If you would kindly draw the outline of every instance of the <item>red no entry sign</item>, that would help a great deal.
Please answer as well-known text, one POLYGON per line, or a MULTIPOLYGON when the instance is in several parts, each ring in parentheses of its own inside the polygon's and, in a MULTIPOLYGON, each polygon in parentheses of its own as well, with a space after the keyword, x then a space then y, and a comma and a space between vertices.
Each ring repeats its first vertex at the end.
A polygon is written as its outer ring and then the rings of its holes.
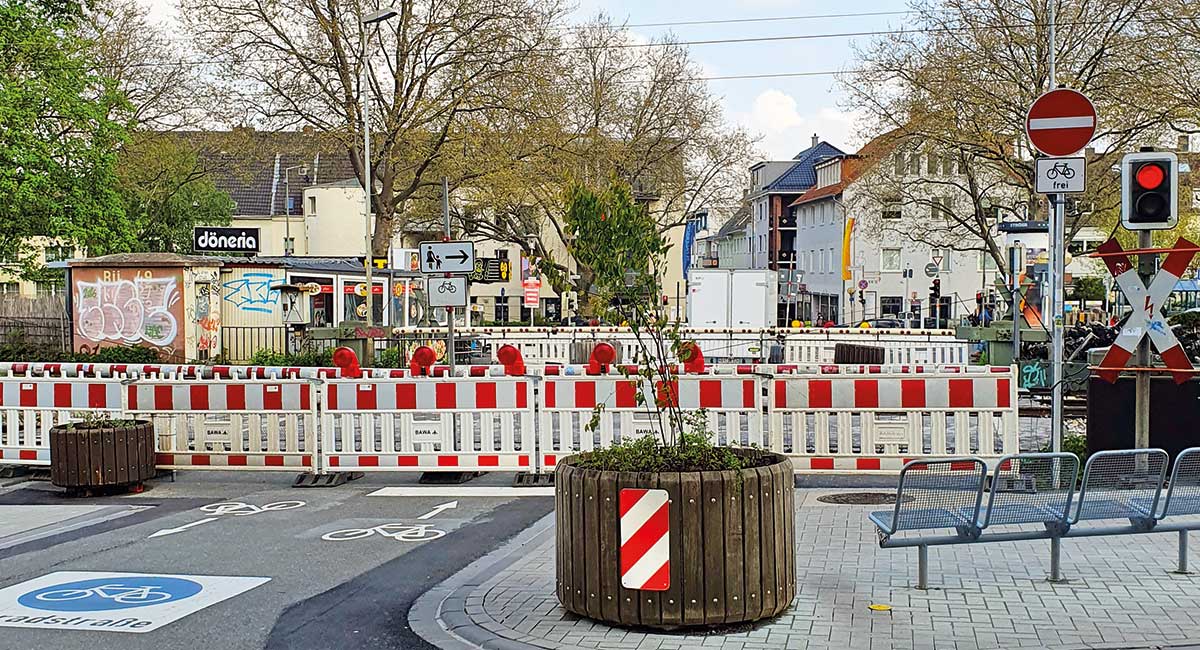
POLYGON ((1076 91, 1068 89, 1057 89, 1046 93, 1037 99, 1031 107, 1027 116, 1026 131, 1035 148, 1046 155, 1056 157, 1070 155, 1086 147, 1094 135, 1097 119, 1096 110, 1090 99, 1076 91))

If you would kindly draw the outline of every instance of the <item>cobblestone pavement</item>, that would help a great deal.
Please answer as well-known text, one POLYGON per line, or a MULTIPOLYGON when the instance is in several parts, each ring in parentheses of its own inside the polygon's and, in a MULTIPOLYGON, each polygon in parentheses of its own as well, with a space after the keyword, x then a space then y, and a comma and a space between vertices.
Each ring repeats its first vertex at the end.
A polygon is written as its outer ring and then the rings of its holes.
POLYGON ((815 500, 830 489, 797 489, 797 597, 791 610, 774 620, 721 634, 699 635, 668 634, 612 627, 575 616, 560 608, 555 595, 552 515, 540 521, 515 540, 427 594, 413 608, 409 621, 417 632, 441 648, 669 650, 692 648, 719 648, 728 650, 821 649, 1132 648, 1177 647, 1200 640, 1200 575, 1174 575, 1177 536, 1173 533, 1064 540, 1063 568, 1067 583, 1047 583, 1049 541, 1000 543, 930 548, 930 591, 916 590, 916 549, 880 549, 866 515, 873 507, 828 505, 815 500), (891 611, 870 611, 870 604, 889 604, 891 611))

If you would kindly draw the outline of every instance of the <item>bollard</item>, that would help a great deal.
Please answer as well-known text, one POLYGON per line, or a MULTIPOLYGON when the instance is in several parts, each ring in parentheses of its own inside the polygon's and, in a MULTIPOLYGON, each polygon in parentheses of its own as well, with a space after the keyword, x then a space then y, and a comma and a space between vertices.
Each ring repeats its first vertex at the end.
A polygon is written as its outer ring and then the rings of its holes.
POLYGON ((350 347, 339 347, 334 350, 332 357, 332 361, 334 365, 341 369, 343 376, 349 378, 360 378, 363 374, 356 354, 350 347))
POLYGON ((430 376, 430 368, 436 361, 436 353, 431 347, 422 345, 414 350, 410 359, 410 371, 413 376, 430 376))
POLYGON ((589 359, 587 371, 588 375, 598 375, 606 373, 609 367, 616 359, 616 350, 610 343, 600 342, 595 345, 589 359))
POLYGON ((504 366, 506 376, 520 376, 526 374, 526 367, 519 349, 510 344, 505 344, 498 349, 496 355, 498 361, 504 366))

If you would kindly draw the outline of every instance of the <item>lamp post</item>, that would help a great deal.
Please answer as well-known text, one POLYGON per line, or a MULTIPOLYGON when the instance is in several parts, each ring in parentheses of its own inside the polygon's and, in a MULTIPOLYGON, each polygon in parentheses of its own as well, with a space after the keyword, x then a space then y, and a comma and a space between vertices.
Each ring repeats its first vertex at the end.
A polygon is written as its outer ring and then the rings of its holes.
POLYGON ((374 325, 373 304, 373 284, 372 271, 373 265, 371 215, 371 198, 373 190, 370 155, 369 96, 369 67, 367 55, 368 32, 369 26, 381 23, 398 15, 399 11, 392 7, 386 7, 367 14, 361 20, 364 30, 361 41, 361 52, 362 70, 361 75, 362 115, 364 138, 363 161, 364 216, 365 269, 366 291, 365 303, 366 309, 366 321, 369 328, 374 325))
POLYGON ((286 210, 285 215, 285 225, 284 256, 292 256, 294 253, 294 245, 290 233, 290 216, 292 208, 290 189, 290 172, 298 169, 301 176, 308 176, 308 170, 306 165, 298 165, 285 168, 285 190, 286 194, 285 205, 286 210))

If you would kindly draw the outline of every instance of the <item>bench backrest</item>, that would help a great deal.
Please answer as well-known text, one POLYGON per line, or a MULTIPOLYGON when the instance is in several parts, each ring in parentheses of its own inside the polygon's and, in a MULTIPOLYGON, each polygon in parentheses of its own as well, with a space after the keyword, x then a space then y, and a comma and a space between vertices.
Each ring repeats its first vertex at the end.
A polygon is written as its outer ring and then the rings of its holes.
POLYGON ((955 458, 928 460, 919 459, 910 461, 901 469, 892 526, 893 531, 930 529, 976 527, 987 470, 984 460, 974 457, 955 458))
POLYGON ((1169 516, 1196 515, 1200 513, 1200 447, 1191 447, 1180 452, 1176 458, 1171 474, 1169 486, 1158 518, 1169 516))
POLYGON ((1118 519, 1146 520, 1152 518, 1159 502, 1168 464, 1168 455, 1163 449, 1134 449, 1132 450, 1104 451, 1093 454, 1086 463, 1073 523, 1081 520, 1118 519))
POLYGON ((1079 469, 1079 457, 1070 453, 1027 453, 1005 456, 999 461, 993 474, 987 507, 981 527, 992 525, 1046 523, 1067 523, 1079 469))

